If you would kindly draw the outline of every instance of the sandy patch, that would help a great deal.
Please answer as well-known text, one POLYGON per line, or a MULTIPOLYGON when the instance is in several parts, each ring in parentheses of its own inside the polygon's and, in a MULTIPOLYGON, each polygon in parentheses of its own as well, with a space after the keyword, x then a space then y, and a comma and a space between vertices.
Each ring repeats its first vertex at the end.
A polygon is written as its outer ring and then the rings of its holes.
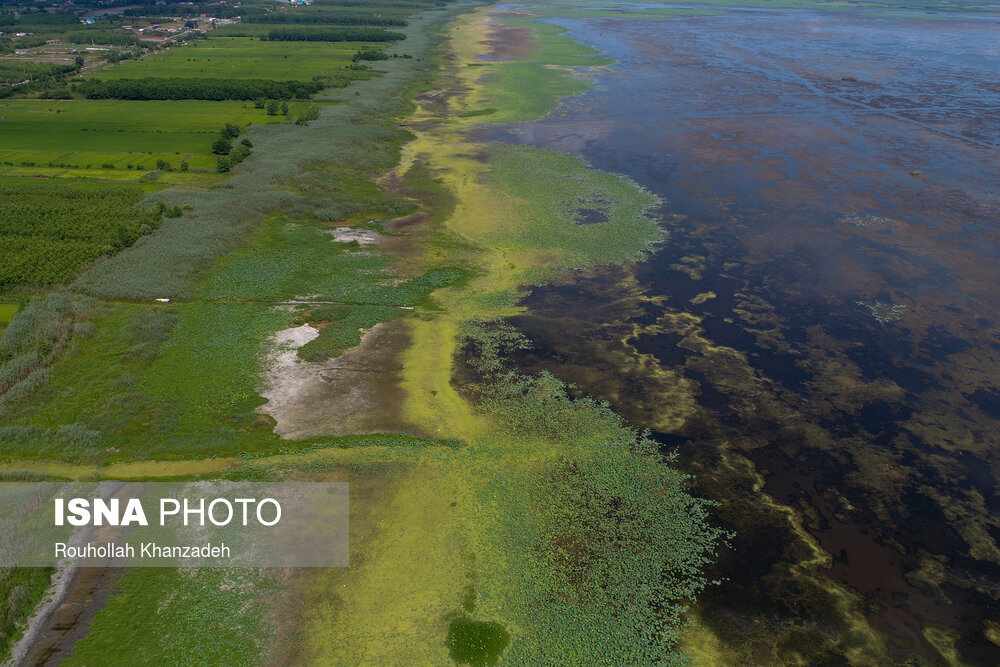
POLYGON ((333 237, 333 241, 347 243, 356 242, 362 246, 371 245, 376 245, 380 243, 380 237, 378 233, 372 230, 360 228, 343 227, 339 227, 329 231, 333 237))

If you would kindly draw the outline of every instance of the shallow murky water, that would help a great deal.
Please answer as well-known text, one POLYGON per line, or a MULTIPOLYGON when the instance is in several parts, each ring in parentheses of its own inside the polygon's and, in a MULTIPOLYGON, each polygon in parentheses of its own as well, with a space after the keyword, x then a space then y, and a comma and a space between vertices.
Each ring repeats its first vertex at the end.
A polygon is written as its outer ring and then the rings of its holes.
POLYGON ((596 77, 596 90, 567 102, 546 120, 491 134, 492 138, 550 147, 581 155, 598 168, 623 173, 669 200, 660 212, 671 237, 664 249, 642 265, 596 272, 534 292, 527 300, 531 313, 514 321, 537 345, 518 361, 527 369, 549 368, 584 391, 609 400, 635 424, 654 429, 666 446, 679 447, 681 466, 698 475, 698 491, 720 501, 718 519, 738 533, 714 574, 729 579, 706 595, 698 611, 701 622, 750 663, 782 662, 799 655, 809 664, 853 663, 885 643, 895 658, 945 659, 951 644, 973 665, 1000 662, 1000 548, 1000 497, 995 484, 1000 470, 1000 226, 1000 22, 990 18, 922 20, 867 16, 852 12, 729 10, 722 16, 688 16, 666 21, 564 20, 574 36, 618 61, 596 77))

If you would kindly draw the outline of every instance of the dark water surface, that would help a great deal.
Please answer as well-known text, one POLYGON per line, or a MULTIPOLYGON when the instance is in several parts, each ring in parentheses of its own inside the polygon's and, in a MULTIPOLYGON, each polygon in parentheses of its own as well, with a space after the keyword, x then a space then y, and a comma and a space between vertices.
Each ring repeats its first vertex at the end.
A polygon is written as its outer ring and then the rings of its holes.
POLYGON ((1000 501, 1000 421, 1000 22, 990 18, 919 20, 806 10, 728 10, 721 16, 687 16, 666 21, 562 20, 576 38, 618 61, 595 77, 596 90, 568 101, 548 119, 491 136, 580 154, 598 168, 628 175, 669 202, 660 210, 671 239, 643 265, 594 272, 535 292, 526 300, 530 313, 513 321, 537 346, 517 360, 528 370, 548 369, 612 404, 635 424, 651 428, 681 453, 680 466, 698 475, 697 491, 722 502, 716 516, 738 535, 712 574, 729 580, 707 592, 697 612, 700 622, 746 663, 849 664, 903 661, 1000 663, 1000 501))

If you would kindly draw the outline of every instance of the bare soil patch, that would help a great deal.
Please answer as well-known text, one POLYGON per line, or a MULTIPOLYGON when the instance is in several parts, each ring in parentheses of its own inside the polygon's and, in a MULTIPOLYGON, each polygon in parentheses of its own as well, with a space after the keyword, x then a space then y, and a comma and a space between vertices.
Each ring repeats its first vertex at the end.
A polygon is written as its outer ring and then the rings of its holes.
POLYGON ((274 431, 283 438, 290 439, 327 435, 341 435, 380 432, 415 433, 415 428, 401 417, 401 409, 404 393, 399 384, 401 365, 398 356, 407 344, 406 331, 400 320, 387 323, 380 323, 364 334, 361 344, 336 358, 316 363, 303 361, 297 357, 297 349, 317 336, 319 332, 309 325, 283 330, 275 336, 265 388, 261 395, 269 401, 258 410, 274 418, 277 423, 274 431))

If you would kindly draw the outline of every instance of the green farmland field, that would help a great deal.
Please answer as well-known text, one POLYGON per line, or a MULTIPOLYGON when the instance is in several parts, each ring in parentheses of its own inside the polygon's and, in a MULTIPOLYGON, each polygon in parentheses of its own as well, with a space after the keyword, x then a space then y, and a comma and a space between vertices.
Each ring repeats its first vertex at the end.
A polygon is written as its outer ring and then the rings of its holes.
POLYGON ((177 77, 261 79, 309 81, 314 76, 322 76, 343 65, 351 64, 352 55, 367 43, 349 42, 268 42, 246 37, 218 37, 150 56, 95 72, 89 78, 99 80, 151 77, 177 77))
MULTIPOLYGON (((229 101, 29 100, 16 99, 0 101, 0 174, 87 177, 111 180, 136 180, 146 171, 154 169, 158 158, 176 167, 184 160, 193 168, 215 169, 215 160, 210 150, 220 128, 228 122, 244 127, 250 124, 281 123, 286 119, 282 116, 270 116, 250 103, 229 101), (113 170, 103 165, 113 165, 113 170)), ((294 112, 306 108, 306 102, 290 104, 294 112)))

